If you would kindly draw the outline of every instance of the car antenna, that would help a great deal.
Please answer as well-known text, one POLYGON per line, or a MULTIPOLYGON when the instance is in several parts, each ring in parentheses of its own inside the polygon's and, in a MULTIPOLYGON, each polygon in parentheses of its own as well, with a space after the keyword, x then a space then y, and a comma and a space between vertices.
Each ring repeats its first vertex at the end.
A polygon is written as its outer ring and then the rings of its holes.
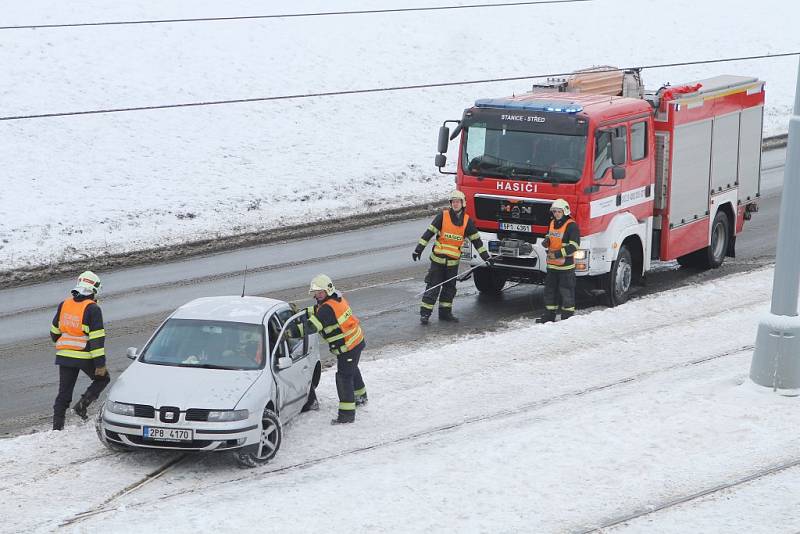
POLYGON ((241 297, 244 298, 245 294, 246 281, 247 271, 247 266, 246 264, 244 271, 243 284, 241 297))

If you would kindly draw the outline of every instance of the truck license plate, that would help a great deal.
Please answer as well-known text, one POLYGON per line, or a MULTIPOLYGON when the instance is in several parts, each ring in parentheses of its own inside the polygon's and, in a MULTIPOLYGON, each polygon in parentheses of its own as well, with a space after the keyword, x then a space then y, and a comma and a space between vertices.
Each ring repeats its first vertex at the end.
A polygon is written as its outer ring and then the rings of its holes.
POLYGON ((531 232, 532 230, 531 225, 512 223, 508 223, 500 222, 499 225, 500 229, 503 230, 519 232, 531 232))
POLYGON ((143 426, 143 437, 149 439, 168 441, 193 441, 193 429, 188 429, 166 428, 143 426))

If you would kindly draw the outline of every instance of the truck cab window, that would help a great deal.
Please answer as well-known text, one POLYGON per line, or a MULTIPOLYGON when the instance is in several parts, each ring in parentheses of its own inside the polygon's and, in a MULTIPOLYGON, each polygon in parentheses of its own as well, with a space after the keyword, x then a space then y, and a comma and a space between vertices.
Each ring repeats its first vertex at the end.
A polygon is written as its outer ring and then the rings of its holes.
POLYGON ((595 133, 595 154, 593 166, 593 175, 595 180, 601 179, 607 170, 612 167, 611 146, 611 130, 602 130, 595 133))
MULTIPOLYGON (((627 145, 626 134, 627 135, 626 127, 623 126, 605 130, 600 130, 595 133, 595 155, 593 165, 593 175, 595 180, 599 180, 603 178, 607 170, 613 166, 612 153, 612 137, 621 139, 624 144, 627 145)), ((627 155, 627 146, 625 152, 627 155)))
POLYGON ((644 159, 647 154, 647 123, 644 121, 633 124, 631 127, 631 161, 638 161, 644 159))

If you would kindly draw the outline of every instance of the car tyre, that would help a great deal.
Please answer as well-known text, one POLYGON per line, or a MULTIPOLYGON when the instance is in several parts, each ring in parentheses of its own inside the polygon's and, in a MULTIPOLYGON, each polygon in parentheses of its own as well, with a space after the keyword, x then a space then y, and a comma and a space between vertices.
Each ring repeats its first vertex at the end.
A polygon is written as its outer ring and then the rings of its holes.
POLYGON ((258 444, 251 445, 244 450, 234 452, 235 459, 241 467, 250 468, 258 467, 267 463, 276 455, 280 447, 282 438, 282 426, 279 418, 277 414, 269 408, 265 408, 262 417, 260 428, 260 439, 258 444))
POLYGON ((132 452, 133 449, 127 446, 108 440, 102 425, 102 419, 105 408, 101 408, 98 412, 95 421, 95 428, 98 438, 105 447, 114 452, 132 452))

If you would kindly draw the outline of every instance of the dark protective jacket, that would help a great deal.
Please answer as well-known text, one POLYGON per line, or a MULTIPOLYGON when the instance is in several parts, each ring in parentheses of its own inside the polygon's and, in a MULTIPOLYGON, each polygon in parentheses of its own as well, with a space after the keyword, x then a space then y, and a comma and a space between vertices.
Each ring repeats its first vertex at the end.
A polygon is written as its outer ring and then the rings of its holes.
MULTIPOLYGON (((96 367, 102 367, 106 365, 105 351, 104 347, 105 335, 101 308, 96 302, 92 302, 85 309, 83 314, 81 328, 88 338, 85 348, 81 350, 59 350, 56 356, 55 364, 81 368, 83 362, 90 359, 96 367)), ((62 335, 59 323, 64 302, 61 302, 57 309, 50 328, 50 334, 53 342, 57 342, 62 335)), ((79 303, 92 298, 84 295, 77 295, 67 299, 79 303)))
POLYGON ((565 215, 562 219, 551 221, 548 233, 543 243, 548 251, 547 269, 559 270, 571 270, 575 268, 573 256, 580 246, 580 231, 577 222, 565 215))
POLYGON ((365 344, 364 335, 359 321, 352 311, 346 299, 336 292, 315 305, 307 308, 307 322, 300 327, 299 333, 307 332, 308 334, 319 333, 328 344, 330 352, 336 355, 342 354, 363 346, 365 344))
MULTIPOLYGON (((436 215, 419 240, 415 252, 421 254, 431 238, 435 235, 439 235, 442 231, 444 210, 436 215)), ((466 238, 470 240, 483 260, 488 260, 490 256, 481 239, 473 220, 469 217, 464 232, 466 238)), ((446 257, 433 251, 430 258, 434 262, 450 266, 459 264, 459 260, 446 257)), ((464 209, 457 211, 450 208, 448 210, 451 221, 458 226, 462 226, 465 213, 464 209)))

